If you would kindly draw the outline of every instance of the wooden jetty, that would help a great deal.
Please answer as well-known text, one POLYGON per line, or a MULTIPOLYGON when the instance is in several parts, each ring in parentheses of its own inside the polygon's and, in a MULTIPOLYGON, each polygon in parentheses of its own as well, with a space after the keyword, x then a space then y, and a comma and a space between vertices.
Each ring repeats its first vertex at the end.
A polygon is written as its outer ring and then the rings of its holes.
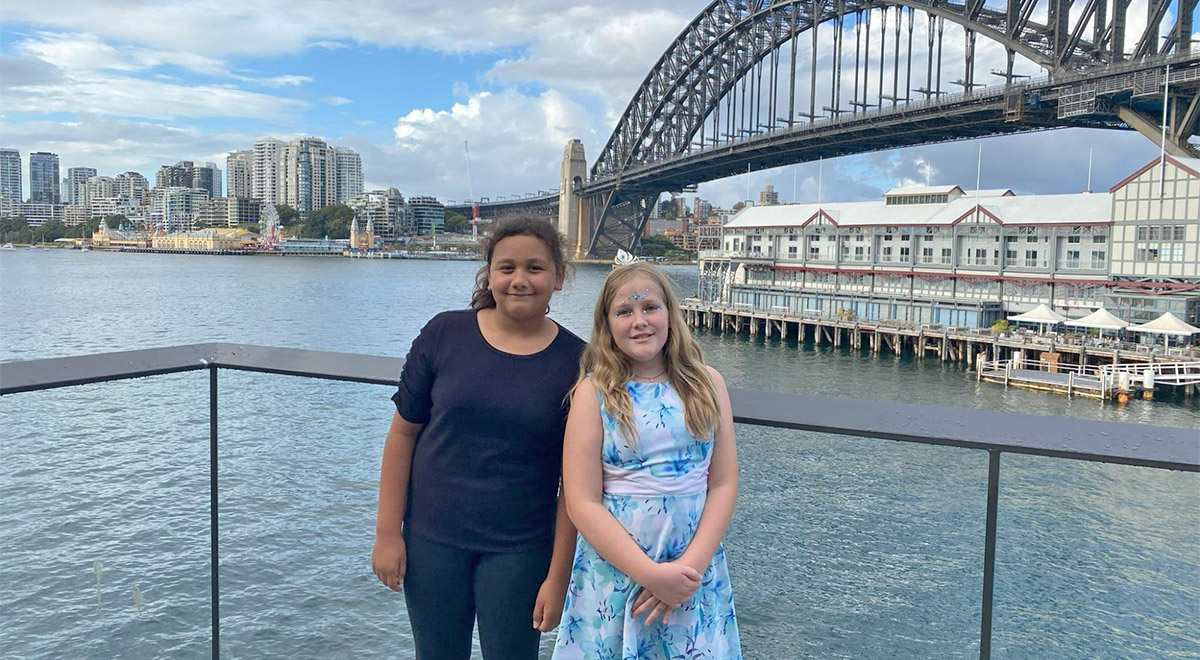
POLYGON ((949 327, 892 320, 867 321, 845 316, 824 316, 813 313, 794 314, 784 310, 767 311, 746 305, 722 306, 687 298, 681 305, 686 321, 694 328, 747 334, 751 337, 780 338, 893 355, 912 354, 918 361, 929 358, 960 363, 977 370, 978 380, 1078 396, 1109 398, 1153 390, 1156 385, 1182 386, 1187 394, 1200 394, 1200 351, 1176 349, 1166 353, 1140 345, 1068 340, 1060 337, 1021 332, 994 333, 988 328, 949 327), (1148 381, 1145 375, 1147 368, 1154 372, 1148 381), (1161 365, 1172 365, 1162 372, 1161 365))

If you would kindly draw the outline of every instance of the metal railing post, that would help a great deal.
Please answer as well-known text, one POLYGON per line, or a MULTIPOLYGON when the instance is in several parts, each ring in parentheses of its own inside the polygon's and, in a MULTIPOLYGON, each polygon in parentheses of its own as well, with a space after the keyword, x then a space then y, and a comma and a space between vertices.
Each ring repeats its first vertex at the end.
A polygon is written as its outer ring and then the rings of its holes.
POLYGON ((210 558, 212 660, 219 660, 220 655, 219 604, 219 539, 218 516, 218 370, 217 364, 209 364, 209 373, 210 443, 209 479, 210 501, 210 558))
POLYGON ((997 530, 998 490, 1000 461, 1000 450, 989 450, 988 492, 985 535, 984 574, 982 598, 980 645, 980 660, 990 660, 991 634, 996 534, 997 530))

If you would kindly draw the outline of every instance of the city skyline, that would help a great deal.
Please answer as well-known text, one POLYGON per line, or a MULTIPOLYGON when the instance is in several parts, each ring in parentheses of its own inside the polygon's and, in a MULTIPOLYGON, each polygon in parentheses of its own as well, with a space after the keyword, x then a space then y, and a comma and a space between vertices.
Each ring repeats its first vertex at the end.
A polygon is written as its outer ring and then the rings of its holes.
MULTIPOLYGON (((582 139, 589 159, 594 160, 634 91, 661 53, 702 7, 693 2, 669 1, 660 4, 578 2, 552 5, 532 0, 501 7, 465 2, 385 9, 303 3, 285 17, 268 5, 252 2, 235 14, 202 13, 184 2, 100 9, 72 1, 9 8, 1 34, 5 105, 0 124, 8 148, 59 153, 62 168, 92 167, 107 175, 133 170, 152 176, 159 166, 183 160, 224 164, 228 154, 269 136, 285 141, 312 135, 361 153, 364 190, 398 187, 402 192, 449 200, 519 194, 556 187, 563 144, 572 137, 582 139), (472 175, 469 179, 463 142, 470 142, 472 175)), ((978 142, 959 142, 860 155, 732 177, 700 185, 699 195, 725 207, 770 183, 784 201, 813 201, 819 196, 866 200, 904 182, 975 185, 978 142)), ((1117 183, 1129 162, 1140 162, 1158 153, 1152 142, 1134 132, 1069 130, 984 140, 980 184, 1031 193, 1082 191, 1090 169, 1095 190, 1117 183)), ((1132 5, 1130 17, 1144 16, 1144 0, 1132 5)))

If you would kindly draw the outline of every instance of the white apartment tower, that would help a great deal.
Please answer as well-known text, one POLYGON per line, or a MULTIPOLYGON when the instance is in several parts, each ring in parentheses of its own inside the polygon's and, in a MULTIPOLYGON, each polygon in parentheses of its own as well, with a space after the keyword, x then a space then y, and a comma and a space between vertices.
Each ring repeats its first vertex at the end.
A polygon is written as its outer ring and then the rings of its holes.
POLYGON ((284 149, 279 166, 279 203, 286 204, 297 210, 303 219, 311 212, 336 203, 336 152, 319 138, 305 137, 293 139, 284 149))
POLYGON ((23 189, 22 166, 20 153, 17 149, 0 148, 0 212, 6 214, 11 212, 12 206, 23 202, 23 189))
POLYGON ((138 172, 128 171, 119 175, 115 178, 116 194, 119 196, 127 196, 135 206, 141 206, 150 188, 148 180, 138 172))
POLYGON ((95 168, 83 167, 73 167, 67 169, 67 175, 63 181, 62 200, 64 204, 81 204, 81 194, 80 187, 86 185, 87 181, 92 177, 97 176, 97 171, 95 168))
POLYGON ((226 162, 227 196, 231 198, 254 198, 254 150, 241 150, 231 152, 228 156, 226 162))
POLYGON ((284 141, 268 137, 255 142, 253 148, 252 197, 261 200, 266 203, 277 204, 283 203, 281 192, 280 160, 287 145, 284 141))
POLYGON ((361 157, 358 153, 347 147, 335 147, 336 169, 336 187, 335 203, 344 204, 357 195, 363 192, 363 179, 361 157))

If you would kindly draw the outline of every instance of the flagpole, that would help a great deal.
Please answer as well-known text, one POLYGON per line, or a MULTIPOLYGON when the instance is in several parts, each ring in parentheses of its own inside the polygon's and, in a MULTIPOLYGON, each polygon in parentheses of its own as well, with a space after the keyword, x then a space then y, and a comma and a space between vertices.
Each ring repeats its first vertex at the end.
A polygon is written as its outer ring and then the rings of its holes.
POLYGON ((1165 147, 1167 132, 1167 122, 1169 99, 1168 93, 1170 65, 1168 63, 1165 68, 1161 139, 1160 146, 1160 202, 1162 201, 1165 191, 1165 147))

